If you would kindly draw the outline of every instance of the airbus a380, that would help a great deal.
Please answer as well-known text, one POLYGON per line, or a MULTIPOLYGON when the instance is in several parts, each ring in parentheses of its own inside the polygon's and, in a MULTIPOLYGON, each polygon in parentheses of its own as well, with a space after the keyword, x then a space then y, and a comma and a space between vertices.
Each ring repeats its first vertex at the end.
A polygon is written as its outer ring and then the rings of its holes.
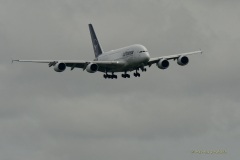
POLYGON ((139 70, 146 73, 146 66, 150 66, 154 63, 160 69, 167 69, 169 66, 169 60, 177 60, 177 62, 180 66, 184 66, 188 64, 189 60, 187 56, 194 54, 202 53, 202 51, 197 51, 179 54, 159 57, 154 58, 150 58, 149 52, 143 45, 137 44, 114 50, 108 52, 104 52, 100 44, 93 28, 92 24, 89 24, 89 28, 94 51, 95 55, 95 59, 91 61, 77 60, 13 60, 11 61, 24 62, 47 63, 49 67, 54 67, 55 72, 61 72, 65 71, 66 67, 70 67, 72 71, 75 68, 81 68, 86 71, 90 73, 94 73, 98 71, 104 73, 103 78, 117 79, 117 75, 113 73, 119 72, 123 72, 122 77, 125 78, 130 78, 129 72, 134 71, 134 77, 140 77, 139 70))

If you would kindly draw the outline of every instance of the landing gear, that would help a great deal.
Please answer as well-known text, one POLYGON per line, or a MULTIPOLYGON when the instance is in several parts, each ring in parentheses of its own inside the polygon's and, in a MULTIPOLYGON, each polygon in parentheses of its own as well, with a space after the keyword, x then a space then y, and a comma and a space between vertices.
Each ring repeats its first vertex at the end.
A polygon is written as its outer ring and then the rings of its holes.
POLYGON ((110 79, 117 79, 117 75, 115 75, 112 71, 112 75, 107 74, 107 71, 103 76, 106 80, 107 78, 110 79))
POLYGON ((117 79, 117 75, 112 74, 111 77, 113 79, 117 79))
POLYGON ((146 72, 148 70, 144 67, 139 68, 143 71, 141 72, 146 72))
POLYGON ((122 74, 122 77, 125 78, 130 78, 130 75, 128 74, 122 74))
POLYGON ((102 76, 106 79, 108 76, 109 75, 105 74, 102 76))
POLYGON ((140 77, 140 74, 138 73, 134 73, 135 78, 136 77, 140 77))
POLYGON ((127 74, 126 70, 124 74, 122 74, 123 79, 124 78, 130 78, 130 76, 131 75, 127 74))
MULTIPOLYGON (((117 75, 113 74, 115 73, 113 71, 111 75, 106 72, 105 73, 103 76, 105 79, 117 79, 117 75)), ((144 72, 146 72, 146 68, 142 67, 140 68, 138 68, 137 67, 136 72, 135 71, 133 75, 135 76, 133 77, 140 77, 140 73, 138 72, 139 70, 140 69, 144 72)), ((124 78, 130 78, 130 74, 129 73, 128 75, 126 70, 121 76, 124 78)))
POLYGON ((136 72, 134 74, 135 77, 140 77, 140 72, 139 74, 137 69, 136 72))

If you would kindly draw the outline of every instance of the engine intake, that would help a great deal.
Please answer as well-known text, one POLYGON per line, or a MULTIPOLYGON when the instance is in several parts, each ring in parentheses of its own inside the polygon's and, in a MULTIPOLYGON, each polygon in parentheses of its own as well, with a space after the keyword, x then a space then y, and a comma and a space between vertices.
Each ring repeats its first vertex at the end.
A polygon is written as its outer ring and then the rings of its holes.
POLYGON ((90 73, 94 73, 99 70, 97 69, 99 68, 97 64, 91 63, 87 65, 86 70, 86 71, 90 73))
POLYGON ((66 68, 66 64, 64 63, 57 63, 56 65, 55 63, 54 70, 57 72, 63 72, 66 68))
POLYGON ((157 64, 158 68, 163 69, 167 69, 169 67, 169 63, 168 60, 164 59, 161 59, 157 64))
POLYGON ((188 57, 184 56, 180 56, 177 60, 177 63, 182 66, 184 66, 188 64, 189 62, 189 61, 188 57))

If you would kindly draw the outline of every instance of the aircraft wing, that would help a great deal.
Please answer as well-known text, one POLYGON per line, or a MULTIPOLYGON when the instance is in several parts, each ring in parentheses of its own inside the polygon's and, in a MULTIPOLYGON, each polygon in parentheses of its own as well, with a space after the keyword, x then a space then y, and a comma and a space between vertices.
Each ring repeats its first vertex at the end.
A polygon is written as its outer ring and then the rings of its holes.
POLYGON ((201 53, 201 54, 204 52, 200 51, 196 51, 192 52, 184 53, 172 55, 159 57, 154 58, 150 58, 150 59, 147 64, 147 65, 151 65, 155 63, 159 62, 159 60, 164 59, 169 60, 173 60, 171 59, 175 60, 179 57, 182 56, 186 56, 194 54, 198 54, 201 53))
POLYGON ((53 66, 58 63, 65 63, 67 67, 71 67, 71 70, 75 68, 83 68, 85 70, 88 64, 92 63, 96 64, 100 67, 105 67, 112 66, 123 65, 123 62, 119 61, 90 61, 76 60, 78 61, 74 60, 12 60, 12 62, 24 62, 41 63, 48 63, 49 67, 53 66))

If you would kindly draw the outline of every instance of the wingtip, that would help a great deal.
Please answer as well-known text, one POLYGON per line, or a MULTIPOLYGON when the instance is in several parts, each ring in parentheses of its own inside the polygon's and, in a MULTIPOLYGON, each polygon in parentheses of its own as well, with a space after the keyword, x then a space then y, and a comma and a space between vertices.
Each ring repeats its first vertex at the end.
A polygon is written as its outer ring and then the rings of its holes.
POLYGON ((20 60, 11 59, 11 61, 12 65, 15 61, 19 61, 20 60))

